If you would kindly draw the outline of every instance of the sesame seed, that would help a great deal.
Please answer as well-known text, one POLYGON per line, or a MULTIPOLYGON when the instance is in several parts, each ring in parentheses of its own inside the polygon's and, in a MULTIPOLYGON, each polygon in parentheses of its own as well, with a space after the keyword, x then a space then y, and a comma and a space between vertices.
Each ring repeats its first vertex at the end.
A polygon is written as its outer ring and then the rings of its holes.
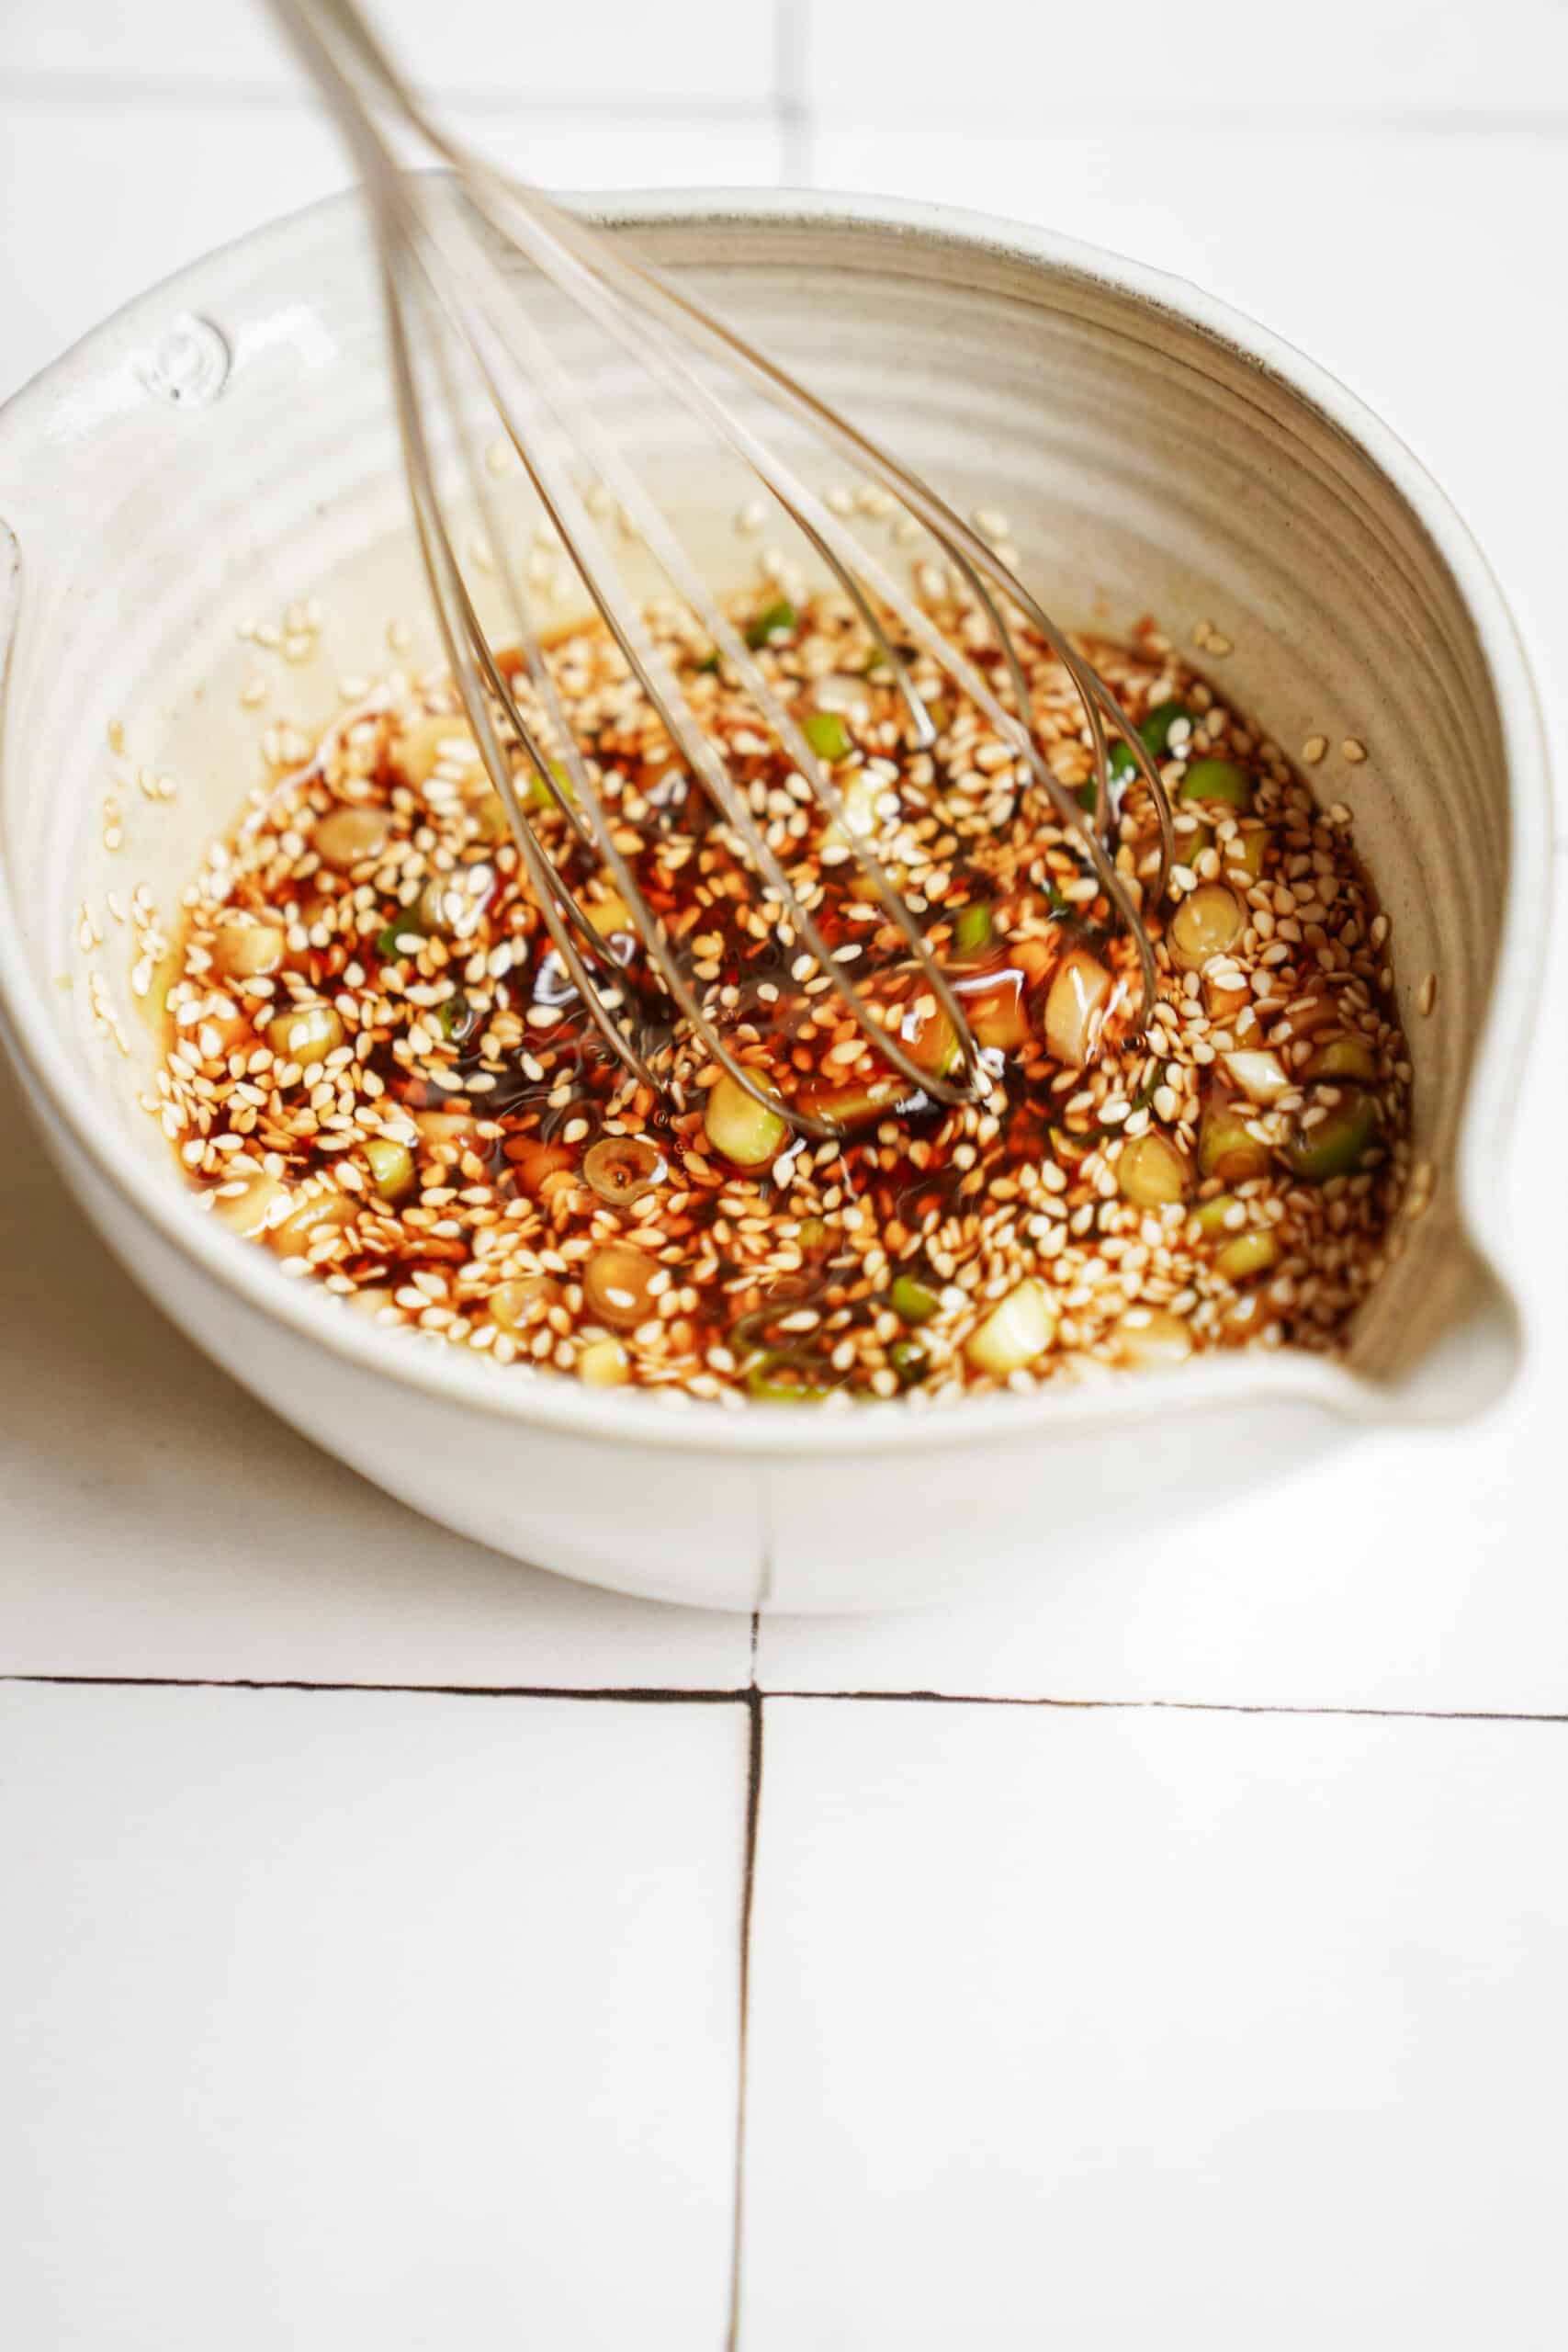
MULTIPOLYGON (((705 1132, 718 1067, 680 1023, 650 1032, 659 1088, 619 1068, 543 939, 514 847, 485 829, 488 778, 444 677, 343 678, 344 713, 318 744, 276 716, 259 737, 277 775, 201 864, 174 941, 170 1048, 148 1102, 206 1202, 234 1169, 353 1204, 352 1227, 324 1227, 286 1260, 292 1276, 392 1302, 371 1310, 434 1347, 465 1346, 510 1378, 576 1376, 585 1349, 606 1363, 589 1294, 622 1316, 621 1376, 654 1395, 744 1409, 759 1352, 783 1345, 837 1383, 824 1409, 905 1393, 886 1354, 908 1335, 887 1300, 899 1272, 940 1288, 902 1410, 939 1409, 976 1384, 1033 1391, 1118 1363, 1117 1329, 1146 1332, 1179 1312, 1196 1350, 1231 1342, 1336 1347, 1389 1246, 1390 1218, 1429 1196, 1404 1170, 1409 1064, 1392 1006, 1386 919, 1371 916, 1342 803, 1320 816, 1274 746, 1240 723, 1153 629, 1090 655, 1134 722, 1160 700, 1186 706, 1165 745, 1172 785, 1200 752, 1246 764, 1266 846, 1258 882, 1235 874, 1236 818, 1179 813, 1179 894, 1226 878, 1247 900, 1247 930, 1201 973, 1178 973, 1156 947, 1159 998, 1146 1039, 1133 1038, 1134 959, 1073 837, 1056 829, 1012 747, 956 695, 934 750, 914 751, 900 697, 847 599, 808 596, 792 558, 767 547, 757 568, 797 609, 761 654, 807 707, 844 711, 879 858, 942 961, 960 910, 987 905, 998 972, 1030 956, 1021 1041, 982 1047, 980 1100, 955 1107, 875 1093, 838 1138, 795 1138, 758 1169, 730 1162, 705 1132), (1147 1211, 1122 1197, 1120 1158, 1162 1136, 1192 1167, 1221 1058, 1243 1043, 1280 1056, 1291 1085, 1243 1129, 1268 1153, 1268 1172, 1240 1182, 1220 1233, 1278 1232, 1283 1262, 1260 1292, 1213 1273, 1220 1240, 1179 1202, 1147 1211), (1338 1111, 1338 1090, 1309 1074, 1324 1040, 1359 1033, 1376 1051, 1382 1137, 1368 1169, 1322 1188, 1293 1181, 1280 1154, 1338 1111), (1053 975, 1077 936, 1122 991, 1085 1069, 1059 1069, 1040 1031, 1053 975), (965 1352, 978 1324, 1027 1278, 1049 1284, 1058 1339, 1043 1358, 991 1376, 965 1352), (343 874, 312 846, 325 814, 366 802, 386 810, 385 849, 343 874), (275 1012, 321 1003, 342 1027, 321 1059, 278 1060, 265 1041, 275 1012), (222 915, 275 916, 287 960, 230 978, 222 915), (488 863, 487 894, 460 938, 424 923, 476 857, 488 863), (585 1182, 583 1158, 592 1138, 627 1152, 625 1200, 585 1182), (634 1252, 615 1281, 589 1280, 597 1255, 634 1252), (410 1167, 383 1181, 379 1148, 400 1145, 410 1167)), ((705 670, 709 633, 673 605, 651 608, 647 623, 825 938, 826 970, 722 823, 696 833, 679 818, 690 780, 607 639, 585 630, 551 646, 555 684, 612 831, 733 1053, 784 1090, 865 1090, 885 1067, 834 986, 852 972, 870 1012, 922 1064, 946 1017, 761 713, 705 670)), ((1072 683, 1025 629, 1019 638, 1042 748, 1069 792, 1093 773, 1072 683)), ((939 628, 978 648, 985 640, 945 565, 928 556, 914 578, 939 628)), ((264 650, 314 654, 319 620, 303 603, 250 633, 264 650)), ((901 545, 922 536, 879 484, 829 495, 831 511, 890 521, 901 545)), ((150 990, 171 945, 136 899, 131 995, 150 990)), ((1117 862, 1147 886, 1140 783, 1126 790, 1117 862)), ((95 1023, 115 1039, 118 1015, 98 974, 87 992, 95 1023)), ((920 652, 912 674, 922 698, 950 701, 942 673, 920 652)), ((559 544, 536 533, 528 574, 557 578, 559 544)), ((1010 563, 1005 515, 980 509, 975 526, 1010 563)), ((600 991, 617 1018, 634 1005, 634 973, 600 991)), ((141 801, 165 797, 161 771, 129 769, 141 801)), ((538 816, 547 855, 566 843, 553 807, 538 816)), ((1232 649, 1211 619, 1193 633, 1217 657, 1232 649)), ((76 920, 85 952, 103 942, 86 906, 76 920)), ((735 516, 742 537, 766 522, 756 501, 735 516)), ((551 729, 519 672, 529 725, 551 729)), ((405 651, 413 633, 390 622, 388 647, 405 651)))

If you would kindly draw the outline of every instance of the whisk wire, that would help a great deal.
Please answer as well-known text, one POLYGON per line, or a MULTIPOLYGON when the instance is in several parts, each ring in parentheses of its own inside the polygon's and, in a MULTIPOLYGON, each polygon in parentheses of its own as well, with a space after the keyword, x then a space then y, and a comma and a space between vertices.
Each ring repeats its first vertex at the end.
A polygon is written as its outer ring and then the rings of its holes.
POLYGON ((1139 902, 1108 849, 1114 819, 1106 726, 1125 744, 1156 808, 1160 840, 1156 896, 1163 894, 1175 851, 1171 810, 1153 760, 1111 692, 986 541, 900 462, 662 275, 557 205, 458 147, 434 123, 351 0, 272 0, 348 137, 367 192, 381 263, 394 388, 420 549, 458 696, 562 967, 608 1045, 641 1084, 659 1085, 625 1018, 625 977, 607 942, 540 842, 495 726, 498 716, 580 843, 601 858, 631 917, 652 974, 716 1064, 751 1098, 812 1136, 837 1136, 837 1127, 783 1099, 736 1055, 707 1012, 637 883, 565 715, 448 375, 446 400, 516 628, 524 669, 562 755, 563 782, 486 636, 445 520, 409 333, 410 309, 442 321, 473 366, 563 551, 668 739, 746 856, 786 941, 796 941, 879 1056, 925 1097, 951 1105, 985 1093, 990 1078, 947 973, 799 724, 713 594, 674 529, 557 358, 487 239, 523 257, 750 469, 849 597, 903 699, 917 744, 930 744, 937 730, 881 612, 985 717, 1084 854, 1138 954, 1145 1021, 1156 999, 1156 971, 1139 902), (710 636, 728 679, 748 695, 856 864, 951 1030, 957 1075, 924 1067, 897 1037, 893 1009, 875 1010, 830 947, 654 641, 574 479, 584 454, 627 524, 710 636), (1014 707, 829 509, 699 372, 694 354, 715 361, 862 469, 923 526, 994 634, 1014 707), (1096 790, 1090 816, 1051 772, 1035 738, 1027 682, 1006 612, 1010 605, 1031 623, 1075 684, 1089 737, 1096 790), (452 205, 446 184, 405 172, 372 109, 375 103, 448 164, 464 204, 452 205), (576 940, 616 979, 605 989, 591 978, 576 940))
MULTIPOLYGON (((842 797, 654 503, 582 406, 576 419, 608 489, 615 492, 670 582, 685 594, 833 821, 839 822, 891 920, 896 923, 958 1040, 968 1087, 956 1087, 910 1057, 874 1016, 829 949, 641 624, 629 598, 619 605, 603 585, 605 570, 616 568, 568 472, 519 434, 513 443, 556 532, 639 685, 728 825, 739 834, 761 876, 863 1032, 907 1080, 938 1101, 964 1101, 976 1081, 977 1060, 952 986, 874 854, 847 824, 842 797)), ((787 1106, 732 1057, 694 997, 681 1003, 708 1049, 753 1098, 826 1138, 836 1131, 787 1106)), ((568 381, 530 323, 519 322, 532 347, 533 370, 559 414, 578 405, 568 381)), ((616 875, 632 907, 647 911, 628 868, 616 875)), ((500 415, 510 413, 487 373, 500 415)))

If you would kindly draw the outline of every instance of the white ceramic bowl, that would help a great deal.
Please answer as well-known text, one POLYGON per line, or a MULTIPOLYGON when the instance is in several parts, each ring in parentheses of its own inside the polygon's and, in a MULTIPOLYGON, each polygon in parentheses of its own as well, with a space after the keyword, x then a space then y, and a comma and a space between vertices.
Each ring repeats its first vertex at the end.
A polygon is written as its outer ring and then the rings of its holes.
MULTIPOLYGON (((743 1609, 880 1606, 1053 1560, 1108 1525, 1160 1525, 1200 1458, 1214 1491, 1261 1480, 1375 1420, 1468 1417, 1507 1384, 1521 1345, 1499 1218, 1499 1161, 1541 963, 1551 808, 1540 727, 1516 632, 1479 553, 1433 482, 1370 413, 1298 353, 1184 284, 1021 226, 859 199, 752 195, 613 199, 593 209, 880 434, 960 505, 1004 505, 1032 579, 1061 618, 1120 627, 1150 609, 1182 630, 1204 616, 1234 640, 1224 686, 1288 747, 1313 731, 1366 739, 1366 765, 1325 764, 1316 783, 1354 808, 1358 834, 1393 919, 1401 1000, 1416 1056, 1416 1150, 1438 1169, 1437 1200, 1391 1268, 1343 1365, 1286 1352, 1210 1358, 1162 1377, 967 1403, 918 1419, 896 1404, 838 1416, 764 1408, 738 1414, 523 1376, 369 1324, 197 1214, 139 1098, 155 1057, 129 987, 131 937, 105 910, 142 882, 167 920, 200 851, 257 775, 256 715, 239 707, 243 679, 265 668, 274 713, 310 725, 330 714, 339 676, 387 667, 386 621, 406 614, 434 652, 407 534, 358 207, 343 198, 261 232, 142 298, 49 369, 0 413, 0 507, 18 553, 0 633, 10 662, 0 723, 0 1013, 49 1146, 96 1225, 169 1315, 280 1413, 416 1508, 507 1552, 624 1589, 743 1609), (313 594, 325 607, 321 658, 299 670, 238 642, 236 624, 313 594), (145 800, 127 762, 177 778, 175 801, 145 800), (94 1019, 95 985, 121 1023, 124 1054, 94 1019), (124 843, 105 848, 104 800, 115 793, 124 843), (1414 1001, 1427 971, 1440 975, 1432 1019, 1414 1001), (105 935, 83 949, 84 905, 105 935)), ((694 455, 628 370, 598 380, 616 429, 685 503, 712 565, 739 569, 730 519, 742 486, 694 455)))

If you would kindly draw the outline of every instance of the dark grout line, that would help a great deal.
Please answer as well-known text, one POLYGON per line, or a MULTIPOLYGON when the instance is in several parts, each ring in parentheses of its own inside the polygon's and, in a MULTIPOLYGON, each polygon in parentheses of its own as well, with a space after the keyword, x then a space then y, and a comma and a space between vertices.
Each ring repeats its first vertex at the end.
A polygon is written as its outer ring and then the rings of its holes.
POLYGON ((1568 1713, 1467 1709, 1446 1710, 1353 1705, 1320 1705, 1156 1699, 1077 1699, 1045 1696, 1023 1697, 995 1693, 969 1694, 931 1690, 791 1690, 768 1688, 766 1699, 806 1702, 988 1706, 1077 1712, 1181 1712, 1232 1715, 1568 1724, 1568 1713))
POLYGON ((0 1684, 39 1685, 74 1688, 220 1690, 265 1693, 270 1691, 332 1694, 445 1696, 473 1698, 622 1702, 637 1704, 748 1704, 754 1695, 752 1687, 560 1686, 333 1682, 285 1679, 219 1678, 16 1673, 0 1675, 0 1684))
POLYGON ((743 2258, 751 1941, 762 1779, 764 1698, 755 1680, 761 1615, 753 1611, 750 1623, 750 1680, 747 1687, 715 1690, 638 1687, 566 1688, 556 1686, 412 1685, 375 1683, 329 1683, 280 1679, 26 1674, 0 1674, 0 1686, 272 1692, 623 1702, 637 1704, 720 1704, 744 1707, 749 1721, 737 1996, 737 2084, 734 2147, 729 2299, 726 2352, 738 2352, 743 2258))
POLYGON ((752 1614, 750 1680, 745 1685, 726 1687, 499 1685, 311 1681, 293 1679, 169 1677, 0 1672, 0 1684, 74 1688, 209 1690, 335 1694, 434 1696, 682 1705, 744 1705, 750 1711, 769 1700, 846 1703, 1031 1708, 1066 1712, 1175 1712, 1232 1715, 1568 1724, 1568 1712, 1248 1702, 1154 1698, 1073 1698, 948 1691, 932 1689, 807 1689, 762 1687, 756 1679, 761 1616, 752 1614))
POLYGON ((754 1685, 748 1698, 750 1727, 739 1978, 738 2069, 729 2311, 726 2340, 727 2352, 739 2352, 743 2275, 751 1940, 762 1780, 764 1700, 754 1685))

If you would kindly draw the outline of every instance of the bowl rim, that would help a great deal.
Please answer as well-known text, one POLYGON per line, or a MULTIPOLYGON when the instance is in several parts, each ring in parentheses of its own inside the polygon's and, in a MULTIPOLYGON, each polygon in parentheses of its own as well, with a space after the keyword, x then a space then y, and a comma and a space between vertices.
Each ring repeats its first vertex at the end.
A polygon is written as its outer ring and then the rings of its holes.
MULTIPOLYGON (((745 1456, 874 1455, 908 1447, 1021 1443, 1125 1420, 1131 1380, 1142 1407, 1160 1412, 1303 1403, 1362 1424, 1400 1419, 1396 1392, 1330 1359, 1292 1351, 1213 1353, 1168 1373, 1119 1375, 1066 1389, 955 1398, 951 1408, 921 1410, 900 1399, 838 1411, 795 1407, 728 1408, 678 1390, 593 1390, 558 1374, 526 1377, 407 1329, 378 1330, 317 1285, 290 1280, 264 1253, 197 1216, 147 1164, 116 1153, 87 1115, 89 1099, 26 1039, 49 1033, 46 994, 20 955, 4 864, 0 862, 0 1028, 33 1097, 95 1172, 202 1274, 353 1366, 458 1406, 566 1436, 745 1456)), ((1519 631, 1488 561, 1444 492, 1400 437, 1332 374, 1244 312, 1179 277, 1036 225, 953 206, 823 190, 720 188, 574 194, 569 200, 604 227, 751 225, 760 221, 847 232, 884 229, 917 243, 977 251, 1105 287, 1201 330, 1281 382, 1358 444, 1405 500, 1450 571, 1477 634, 1499 709, 1509 791, 1510 863, 1496 968, 1457 1138, 1455 1186, 1462 1230, 1517 1300, 1520 1285, 1503 1227, 1505 1154, 1495 1145, 1510 1129, 1543 969, 1550 903, 1553 813, 1544 725, 1519 631)), ((34 409, 89 378, 176 307, 220 306, 231 258, 356 216, 361 199, 351 187, 276 220, 208 253, 124 304, 0 405, 0 445, 25 437, 34 409)), ((8 646, 0 598, 0 698, 8 646)))

